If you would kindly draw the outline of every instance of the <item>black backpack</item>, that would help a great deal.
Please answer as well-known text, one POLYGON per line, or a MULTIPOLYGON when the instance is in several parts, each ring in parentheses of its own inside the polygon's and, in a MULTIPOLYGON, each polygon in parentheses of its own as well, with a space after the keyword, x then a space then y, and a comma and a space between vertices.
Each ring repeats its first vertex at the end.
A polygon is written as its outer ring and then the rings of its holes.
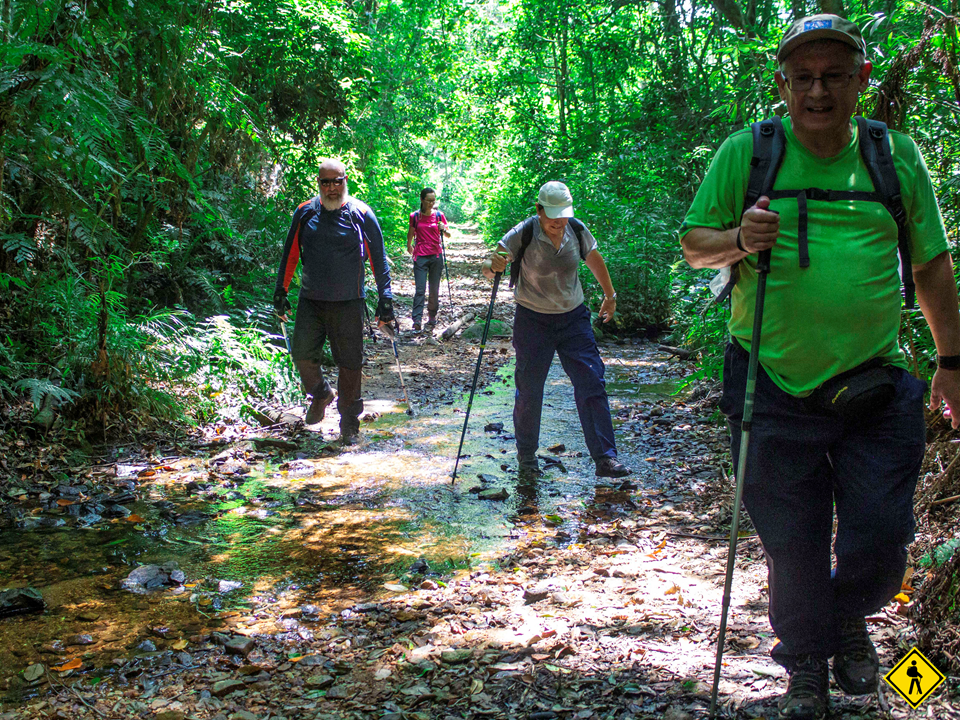
MULTIPOLYGON (((785 137, 781 119, 777 116, 750 124, 753 136, 753 151, 747 189, 741 214, 754 205, 762 194, 772 199, 796 198, 799 211, 798 244, 799 265, 802 269, 810 265, 807 234, 807 200, 828 201, 864 201, 879 202, 890 212, 898 228, 898 242, 905 307, 912 310, 915 306, 915 286, 913 281, 906 215, 890 148, 887 126, 882 122, 858 116, 854 118, 858 126, 859 149, 874 186, 874 191, 836 191, 817 188, 772 190, 777 175, 782 164, 785 147, 785 137)), ((730 295, 737 280, 738 270, 736 264, 731 270, 730 280, 717 298, 718 303, 730 295)))
MULTIPOLYGON (((521 228, 521 244, 518 252, 510 267, 510 278, 509 287, 513 287, 519 279, 522 261, 527 248, 531 242, 533 237, 533 226, 538 216, 531 216, 525 220, 521 228)), ((579 254, 582 260, 585 260, 582 236, 586 228, 584 224, 574 218, 569 218, 568 222, 577 237, 579 254)))

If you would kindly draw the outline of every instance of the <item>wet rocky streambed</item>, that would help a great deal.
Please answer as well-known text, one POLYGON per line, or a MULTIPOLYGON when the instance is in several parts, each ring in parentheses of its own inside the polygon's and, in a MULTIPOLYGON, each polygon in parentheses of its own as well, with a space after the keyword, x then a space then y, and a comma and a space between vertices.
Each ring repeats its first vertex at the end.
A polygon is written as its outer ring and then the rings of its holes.
MULTIPOLYGON (((515 718, 562 720, 706 717, 732 506, 725 430, 716 415, 714 395, 676 391, 692 366, 641 340, 602 344, 620 457, 636 472, 624 481, 599 481, 585 452, 570 385, 556 362, 547 382, 541 443, 545 475, 534 482, 518 482, 512 430, 512 351, 507 337, 489 340, 456 485, 450 481, 478 347, 408 333, 400 344, 414 415, 406 414, 389 343, 368 345, 364 387, 367 402, 360 446, 339 449, 336 412, 309 430, 293 421, 266 428, 237 423, 209 427, 186 439, 158 438, 134 447, 116 448, 100 464, 74 467, 37 444, 34 457, 8 470, 0 538, 0 719, 148 717, 164 720, 273 720, 515 718)), ((723 717, 775 717, 784 674, 766 655, 774 641, 766 619, 766 574, 759 542, 743 524, 720 697, 723 717)), ((908 717, 911 709, 887 689, 861 699, 831 695, 834 718, 908 717)), ((913 640, 900 601, 869 620, 887 668, 913 640)), ((957 717, 958 679, 952 678, 929 706, 938 718, 957 717)), ((479 314, 488 285, 459 276, 457 297, 472 297, 479 314)), ((508 323, 510 303, 500 303, 497 317, 508 323)))

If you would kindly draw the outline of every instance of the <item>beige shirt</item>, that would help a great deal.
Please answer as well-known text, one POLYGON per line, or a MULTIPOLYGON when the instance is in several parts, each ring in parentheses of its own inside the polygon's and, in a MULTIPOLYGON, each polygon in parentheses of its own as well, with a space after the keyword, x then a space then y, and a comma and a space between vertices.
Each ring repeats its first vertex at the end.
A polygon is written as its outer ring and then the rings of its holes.
MULTIPOLYGON (((515 302, 530 310, 546 314, 560 314, 574 310, 585 301, 578 273, 580 260, 598 247, 596 239, 586 227, 582 234, 583 254, 577 246, 577 236, 570 224, 566 226, 559 249, 555 249, 551 240, 543 233, 538 219, 534 217, 533 237, 523 256, 520 275, 514 290, 515 302)), ((520 249, 522 222, 509 231, 500 241, 499 246, 508 253, 511 263, 520 249)))

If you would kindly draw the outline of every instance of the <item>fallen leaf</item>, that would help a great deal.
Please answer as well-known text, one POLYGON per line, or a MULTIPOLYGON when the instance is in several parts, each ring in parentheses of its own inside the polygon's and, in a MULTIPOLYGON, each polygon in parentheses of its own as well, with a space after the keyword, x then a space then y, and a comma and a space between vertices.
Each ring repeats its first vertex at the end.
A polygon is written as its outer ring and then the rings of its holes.
POLYGON ((127 522, 136 523, 144 522, 144 518, 139 515, 134 513, 126 517, 125 519, 127 522))
POLYGON ((80 658, 75 658, 62 665, 57 667, 53 667, 52 670, 60 672, 82 668, 83 664, 80 658))
POLYGON ((61 498, 57 500, 57 505, 63 507, 70 506, 74 504, 74 501, 62 498, 61 498))
POLYGON ((905 594, 901 592, 897 594, 893 599, 902 604, 906 604, 910 602, 910 598, 905 594))
POLYGON ((484 683, 480 680, 475 677, 472 681, 471 686, 469 693, 470 695, 474 695, 482 692, 484 688, 484 683))
POLYGON ((648 557, 655 557, 659 552, 663 550, 666 545, 667 540, 663 539, 652 552, 645 555, 648 557))
POLYGON ((156 471, 152 469, 146 469, 138 472, 138 477, 151 477, 156 475, 156 471))
POLYGON ((670 595, 679 593, 681 589, 678 585, 673 584, 663 593, 666 595, 670 595))
POLYGON ((182 639, 177 641, 172 644, 172 648, 176 650, 182 650, 186 648, 189 644, 186 639, 182 639))

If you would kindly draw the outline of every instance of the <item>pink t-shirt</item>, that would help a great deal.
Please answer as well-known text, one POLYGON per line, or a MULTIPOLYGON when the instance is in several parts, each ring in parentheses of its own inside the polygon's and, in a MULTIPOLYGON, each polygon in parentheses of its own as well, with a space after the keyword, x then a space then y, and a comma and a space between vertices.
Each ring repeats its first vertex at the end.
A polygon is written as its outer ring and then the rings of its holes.
POLYGON ((442 249, 440 232, 437 220, 438 213, 442 222, 445 226, 447 222, 444 215, 435 211, 425 216, 417 211, 410 214, 410 226, 415 230, 415 242, 413 257, 442 254, 442 249))

